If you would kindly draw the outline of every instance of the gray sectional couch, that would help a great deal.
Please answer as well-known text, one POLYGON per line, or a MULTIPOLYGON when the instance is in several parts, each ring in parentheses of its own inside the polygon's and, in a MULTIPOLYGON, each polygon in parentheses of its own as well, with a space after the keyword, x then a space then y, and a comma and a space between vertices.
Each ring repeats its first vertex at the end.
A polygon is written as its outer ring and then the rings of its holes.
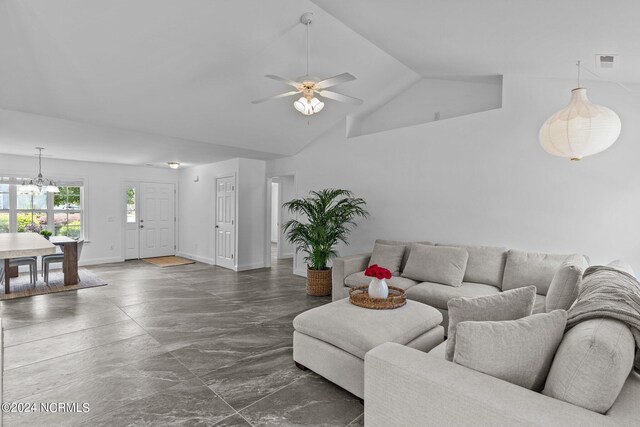
MULTIPOLYGON (((497 294, 504 290, 534 285, 537 289, 537 294, 534 313, 545 312, 547 292, 555 274, 563 263, 575 263, 586 268, 587 262, 583 256, 577 254, 567 255, 558 255, 527 252, 498 247, 454 245, 450 244, 434 244, 438 246, 458 247, 466 249, 468 257, 462 285, 458 287, 432 282, 422 282, 405 277, 395 276, 386 282, 390 285, 406 289, 407 298, 432 306, 442 312, 444 320, 442 325, 446 331, 448 327, 447 303, 451 298, 464 297, 476 297, 497 294)), ((337 258, 333 260, 332 285, 332 301, 348 297, 350 288, 369 284, 370 279, 363 274, 370 261, 371 253, 367 253, 337 258)), ((435 245, 430 242, 407 242, 379 239, 375 242, 385 245, 402 245, 406 247, 401 266, 401 274, 406 266, 412 243, 418 243, 426 245, 435 245)))

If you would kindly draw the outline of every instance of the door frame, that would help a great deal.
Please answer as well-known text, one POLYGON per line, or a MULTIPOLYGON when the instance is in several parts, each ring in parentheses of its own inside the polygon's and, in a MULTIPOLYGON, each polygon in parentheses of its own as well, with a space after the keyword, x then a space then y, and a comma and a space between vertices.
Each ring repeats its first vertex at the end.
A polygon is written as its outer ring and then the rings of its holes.
MULTIPOLYGON (((271 259, 271 223, 272 183, 276 180, 281 177, 289 176, 293 178, 293 184, 295 197, 298 197, 298 185, 295 172, 288 172, 284 173, 275 173, 267 175, 266 184, 266 213, 265 217, 266 221, 265 232, 265 268, 271 268, 272 264, 271 259)), ((282 186, 280 182, 279 193, 279 207, 278 211, 280 215, 279 222, 281 225, 282 213, 282 186)), ((298 261, 297 251, 294 248, 293 261, 293 272, 296 272, 298 261)), ((279 233, 278 252, 280 255, 280 240, 284 237, 284 233, 279 233)))
MULTIPOLYGON (((172 184, 174 187, 174 214, 175 218, 174 225, 174 256, 180 253, 178 241, 179 235, 179 222, 180 220, 178 207, 179 191, 179 183, 176 181, 151 180, 145 179, 122 179, 120 187, 120 195, 124 196, 127 186, 132 184, 136 186, 139 190, 142 183, 165 184, 172 184)), ((119 220, 122 227, 121 238, 121 251, 120 261, 125 262, 126 246, 126 197, 121 197, 120 198, 120 214, 115 217, 119 220)), ((139 191, 137 191, 136 196, 137 201, 136 210, 139 226, 139 218, 138 214, 139 210, 139 191)), ((140 259, 140 253, 138 249, 138 259, 140 259)))
MULTIPOLYGON (((235 206, 234 225, 234 261, 232 271, 238 271, 238 218, 239 196, 238 198, 239 189, 237 176, 237 172, 232 172, 227 174, 217 175, 213 177, 214 190, 213 199, 213 222, 212 226, 213 238, 213 265, 218 266, 217 261, 217 235, 215 227, 217 220, 217 180, 219 179, 232 177, 234 181, 234 202, 235 206)), ((222 268, 228 268, 226 267, 219 266, 222 268)))

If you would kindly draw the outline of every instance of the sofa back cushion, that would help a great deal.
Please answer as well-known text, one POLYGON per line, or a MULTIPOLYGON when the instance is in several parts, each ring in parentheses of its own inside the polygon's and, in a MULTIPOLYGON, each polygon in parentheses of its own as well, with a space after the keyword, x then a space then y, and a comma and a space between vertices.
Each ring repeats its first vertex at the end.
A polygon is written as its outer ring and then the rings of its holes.
POLYGON ((581 255, 565 255, 557 255, 509 250, 507 257, 502 284, 502 290, 508 290, 528 286, 535 286, 538 294, 546 295, 555 274, 563 263, 581 255))
POLYGON ((464 248, 468 253, 468 260, 463 281, 466 282, 486 284, 501 288, 508 249, 499 247, 477 246, 437 244, 437 246, 447 246, 464 248))
POLYGON ((568 314, 563 310, 556 310, 552 312, 536 314, 516 320, 504 321, 468 321, 457 324, 456 341, 457 339, 453 361, 458 364, 534 391, 542 391, 558 346, 562 340, 568 314))
POLYGON ((388 245, 377 242, 376 241, 368 266, 371 266, 375 264, 386 269, 390 270, 393 276, 399 276, 401 265, 407 246, 401 245, 388 245))
POLYGON ((575 260, 571 258, 560 266, 561 267, 556 271, 548 290, 545 301, 545 311, 549 312, 557 309, 568 310, 576 299, 578 295, 579 288, 583 274, 588 266, 587 260, 583 257, 579 259, 575 260))
POLYGON ((465 249, 459 248, 418 244, 413 244, 410 253, 406 266, 402 273, 402 277, 424 282, 433 282, 456 287, 461 286, 463 279, 468 257, 468 253, 465 249))
POLYGON ((534 286, 531 286, 507 291, 494 295, 471 298, 453 298, 449 300, 447 305, 449 318, 447 346, 446 351, 446 359, 452 362, 454 354, 456 342, 456 330, 457 324, 466 321, 492 321, 515 320, 531 315, 536 295, 534 286))
POLYGON ((634 338, 628 326, 618 321, 610 319, 594 319, 581 322, 566 332, 553 361, 543 392, 546 395, 604 415, 611 407, 617 398, 633 366, 635 347, 634 338))
POLYGON ((415 243, 419 243, 425 245, 433 245, 433 243, 427 241, 421 242, 412 242, 392 240, 382 239, 376 239, 375 243, 377 244, 405 246, 406 248, 403 255, 400 267, 400 272, 404 271, 404 269, 408 260, 410 253, 411 246, 415 243))

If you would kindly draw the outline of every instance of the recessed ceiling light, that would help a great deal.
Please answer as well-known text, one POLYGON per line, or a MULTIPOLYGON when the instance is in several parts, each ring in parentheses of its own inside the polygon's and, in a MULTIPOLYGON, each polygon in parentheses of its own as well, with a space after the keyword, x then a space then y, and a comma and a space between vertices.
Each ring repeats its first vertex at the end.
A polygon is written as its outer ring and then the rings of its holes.
POLYGON ((172 162, 168 162, 169 167, 173 169, 178 169, 181 163, 173 161, 172 162))

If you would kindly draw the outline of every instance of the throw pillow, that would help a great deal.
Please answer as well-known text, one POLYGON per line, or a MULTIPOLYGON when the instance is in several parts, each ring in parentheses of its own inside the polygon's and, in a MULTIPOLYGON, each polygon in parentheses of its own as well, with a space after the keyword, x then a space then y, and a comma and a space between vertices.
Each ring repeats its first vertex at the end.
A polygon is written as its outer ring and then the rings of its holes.
POLYGON ((589 265, 583 256, 576 260, 572 259, 566 261, 555 274, 552 280, 547 293, 545 302, 546 306, 546 312, 550 312, 557 309, 568 310, 576 299, 578 295, 579 287, 584 271, 589 265))
POLYGON ((581 322, 565 333, 554 359, 542 393, 546 395, 604 415, 611 407, 617 398, 633 366, 635 347, 634 337, 628 326, 616 320, 599 318, 581 322))
POLYGON ((371 258, 370 259, 369 266, 376 264, 391 271, 393 276, 399 276, 401 264, 406 247, 403 245, 388 245, 379 243, 375 243, 371 258))
POLYGON ((448 309, 449 321, 446 354, 446 360, 453 361, 456 342, 456 328, 459 323, 466 321, 492 321, 515 320, 531 315, 536 297, 536 290, 535 285, 523 288, 518 288, 493 295, 473 298, 454 298, 449 300, 447 305, 448 309))
POLYGON ((402 273, 402 277, 425 282, 433 282, 456 287, 461 286, 465 271, 468 258, 468 254, 466 250, 461 248, 438 246, 431 246, 419 244, 412 245, 410 254, 406 265, 402 273))
POLYGON ((534 391, 542 391, 557 349, 562 339, 567 317, 566 310, 556 310, 550 313, 535 314, 518 320, 502 321, 462 322, 457 325, 457 342, 453 361, 458 364, 534 391))

